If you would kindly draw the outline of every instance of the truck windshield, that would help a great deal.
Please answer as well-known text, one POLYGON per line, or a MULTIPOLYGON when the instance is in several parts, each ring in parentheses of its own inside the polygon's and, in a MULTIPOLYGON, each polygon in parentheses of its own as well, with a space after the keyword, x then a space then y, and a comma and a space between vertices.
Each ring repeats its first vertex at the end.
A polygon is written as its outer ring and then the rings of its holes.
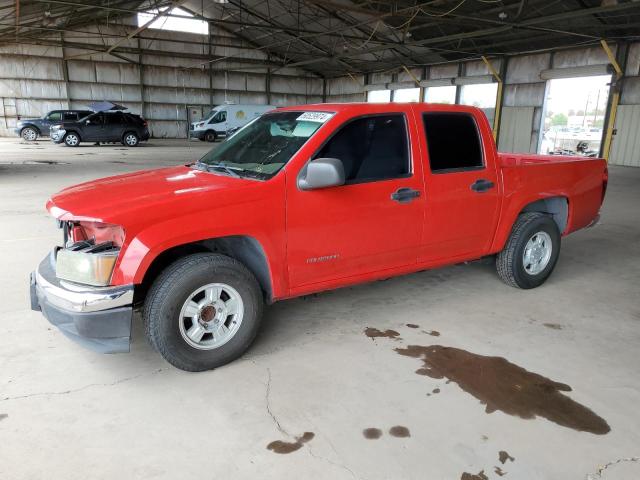
POLYGON ((208 113, 203 116, 201 120, 207 120, 213 117, 218 111, 219 107, 217 106, 213 108, 208 112, 208 113))
POLYGON ((317 114, 313 112, 276 112, 263 115, 247 125, 219 146, 202 157, 196 165, 199 168, 205 168, 211 171, 250 177, 266 180, 275 175, 332 114, 326 113, 317 114))

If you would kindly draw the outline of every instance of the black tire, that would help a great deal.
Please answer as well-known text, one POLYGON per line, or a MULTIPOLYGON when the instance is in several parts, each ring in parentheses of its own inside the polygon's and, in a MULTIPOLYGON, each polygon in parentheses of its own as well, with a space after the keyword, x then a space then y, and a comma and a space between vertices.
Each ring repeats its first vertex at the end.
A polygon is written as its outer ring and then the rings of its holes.
POLYGON ((23 140, 28 141, 33 141, 37 140, 38 136, 38 132, 35 128, 31 127, 26 127, 22 129, 20 133, 23 140))
POLYGON ((172 365, 182 370, 195 372, 213 369, 229 363, 243 354, 254 340, 259 328, 263 309, 263 298, 261 289, 256 279, 246 267, 235 259, 220 254, 202 253, 187 256, 170 265, 154 282, 145 299, 143 314, 146 335, 154 348, 172 365), (223 283, 234 288, 242 300, 244 311, 240 325, 235 333, 227 342, 216 348, 208 350, 200 350, 189 344, 182 335, 179 328, 181 308, 193 292, 209 283, 223 283))
POLYGON ((122 138, 122 145, 130 147, 134 147, 138 146, 139 142, 139 138, 137 134, 134 132, 129 131, 131 132, 125 132, 122 138))
POLYGON ((69 147, 77 147, 81 141, 79 135, 74 132, 70 132, 65 134, 64 141, 65 145, 69 147))
POLYGON ((533 212, 521 214, 517 219, 514 225, 510 236, 503 250, 496 257, 496 268, 499 276, 506 284, 517 288, 528 289, 537 287, 544 283, 552 272, 557 262, 561 245, 561 237, 557 226, 552 217, 542 213, 533 212), (534 275, 526 271, 523 257, 526 245, 531 238, 539 232, 544 232, 551 238, 551 255, 544 269, 534 275))
POLYGON ((217 137, 217 135, 215 131, 210 131, 212 130, 205 132, 204 138, 206 141, 211 143, 216 141, 217 137))

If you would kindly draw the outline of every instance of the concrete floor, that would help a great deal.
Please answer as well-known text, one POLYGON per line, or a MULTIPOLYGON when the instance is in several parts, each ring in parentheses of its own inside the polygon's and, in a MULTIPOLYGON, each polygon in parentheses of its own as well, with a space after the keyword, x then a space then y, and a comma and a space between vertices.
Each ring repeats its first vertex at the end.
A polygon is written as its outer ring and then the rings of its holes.
POLYGON ((61 237, 43 208, 48 195, 67 185, 115 173, 192 161, 211 146, 200 142, 155 141, 134 150, 118 146, 68 148, 43 141, 28 146, 13 138, 0 140, 0 421, 0 479, 178 478, 447 479, 499 478, 499 472, 516 479, 639 478, 640 463, 625 461, 613 464, 596 477, 599 467, 640 453, 640 332, 640 169, 611 167, 610 185, 601 225, 566 238, 556 271, 543 288, 524 292, 502 285, 489 264, 457 266, 280 303, 268 309, 259 339, 243 358, 213 372, 190 374, 171 368, 147 345, 138 321, 130 355, 98 356, 73 344, 28 307, 28 274, 61 237), (435 356, 427 375, 415 375, 424 362, 409 355, 408 345, 457 347, 423 349, 424 357, 435 356), (310 431, 293 454, 279 454, 266 448, 273 441, 293 442, 310 431), (367 327, 397 331, 400 338, 369 338, 363 333, 367 327), (379 439, 365 439, 363 429, 381 429, 379 439), (60 161, 59 166, 38 162, 60 161), (504 357, 508 362, 486 356, 504 357))

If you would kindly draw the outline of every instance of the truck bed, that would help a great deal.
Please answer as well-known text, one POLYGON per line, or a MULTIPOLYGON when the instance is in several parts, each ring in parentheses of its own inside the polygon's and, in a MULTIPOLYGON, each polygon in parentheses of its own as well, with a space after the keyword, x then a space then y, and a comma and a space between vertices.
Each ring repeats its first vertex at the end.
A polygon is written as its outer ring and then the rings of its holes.
POLYGON ((606 189, 607 179, 607 169, 606 160, 599 158, 588 158, 577 156, 565 156, 501 153, 498 156, 504 191, 503 218, 508 219, 515 218, 524 206, 534 201, 558 197, 568 202, 568 216, 564 235, 593 224, 597 219, 606 189))

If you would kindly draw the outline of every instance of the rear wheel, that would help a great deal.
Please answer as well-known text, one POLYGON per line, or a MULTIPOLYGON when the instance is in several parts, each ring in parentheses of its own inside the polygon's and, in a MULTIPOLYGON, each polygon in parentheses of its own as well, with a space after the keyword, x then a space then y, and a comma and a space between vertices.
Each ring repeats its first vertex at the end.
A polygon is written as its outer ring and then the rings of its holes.
POLYGON ((520 215, 503 250, 499 253, 496 259, 496 266, 498 274, 505 283, 518 288, 527 289, 538 287, 545 282, 552 272, 558 259, 561 244, 560 233, 556 224, 551 216, 541 213, 532 212, 520 215))
POLYGON ((128 132, 124 134, 122 142, 124 146, 134 147, 138 145, 139 143, 139 138, 136 133, 132 132, 128 132))
POLYGON ((217 138, 217 136, 215 132, 213 131, 207 131, 204 137, 207 142, 215 142, 217 138))
POLYGON ((146 298, 143 313, 146 333, 152 345, 168 362, 180 369, 190 371, 202 371, 212 369, 228 363, 242 355, 254 340, 260 324, 263 305, 262 292, 254 276, 237 260, 218 254, 194 254, 179 260, 162 273, 152 286, 146 298))
POLYGON ((65 135, 64 140, 65 145, 71 147, 76 147, 80 144, 80 139, 78 135, 74 132, 70 132, 65 135))

